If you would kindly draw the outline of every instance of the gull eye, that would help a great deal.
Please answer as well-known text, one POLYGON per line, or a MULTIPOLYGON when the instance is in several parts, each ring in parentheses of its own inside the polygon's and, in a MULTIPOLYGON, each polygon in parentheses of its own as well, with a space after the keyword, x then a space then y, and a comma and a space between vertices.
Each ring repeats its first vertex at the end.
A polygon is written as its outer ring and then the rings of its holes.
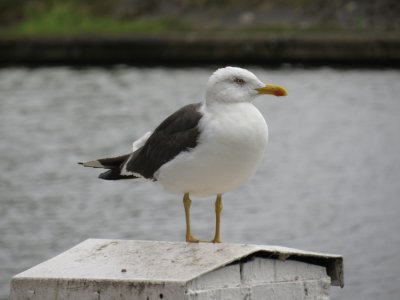
POLYGON ((237 77, 233 79, 233 82, 240 85, 242 85, 246 82, 241 78, 237 78, 237 77))

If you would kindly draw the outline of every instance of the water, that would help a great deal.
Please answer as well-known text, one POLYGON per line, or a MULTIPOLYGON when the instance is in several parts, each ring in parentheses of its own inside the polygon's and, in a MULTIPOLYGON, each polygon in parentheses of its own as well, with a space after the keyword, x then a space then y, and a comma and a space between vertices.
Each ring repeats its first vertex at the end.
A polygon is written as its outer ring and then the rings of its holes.
MULTIPOLYGON (((97 179, 98 170, 81 168, 76 162, 128 151, 133 140, 154 127, 165 117, 183 104, 202 100, 206 81, 213 68, 166 69, 162 68, 141 69, 120 67, 112 69, 41 68, 37 69, 12 68, 0 70, 0 293, 0 299, 7 298, 11 276, 57 254, 87 238, 141 239, 182 241, 184 237, 184 216, 180 197, 165 192, 161 187, 149 182, 108 182, 97 179)), ((275 244, 309 250, 342 254, 345 259, 345 289, 332 287, 333 299, 385 300, 398 299, 400 292, 400 261, 398 254, 400 247, 400 134, 400 72, 395 70, 335 70, 324 68, 311 70, 295 69, 268 70, 251 68, 262 80, 284 86, 290 92, 287 98, 262 97, 255 103, 267 120, 270 131, 270 140, 265 159, 257 174, 245 187, 225 195, 221 238, 226 242, 275 244)), ((194 201, 192 211, 194 233, 201 238, 211 238, 213 234, 213 199, 194 201)))

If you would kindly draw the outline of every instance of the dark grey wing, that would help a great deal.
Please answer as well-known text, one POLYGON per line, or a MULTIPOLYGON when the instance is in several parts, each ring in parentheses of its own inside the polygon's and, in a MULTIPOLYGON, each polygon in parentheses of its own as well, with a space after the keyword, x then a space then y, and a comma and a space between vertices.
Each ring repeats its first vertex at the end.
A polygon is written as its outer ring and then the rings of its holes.
POLYGON ((110 169, 114 169, 120 167, 122 163, 123 163, 129 158, 131 154, 125 154, 127 155, 123 155, 116 157, 104 158, 86 162, 81 162, 77 163, 80 164, 86 167, 99 168, 110 169))
POLYGON ((142 175, 144 178, 154 179, 154 173, 164 164, 172 159, 180 153, 184 151, 188 151, 196 146, 200 132, 197 125, 202 117, 200 110, 202 103, 197 103, 184 106, 164 120, 155 130, 143 146, 132 154, 126 163, 126 171, 142 175))

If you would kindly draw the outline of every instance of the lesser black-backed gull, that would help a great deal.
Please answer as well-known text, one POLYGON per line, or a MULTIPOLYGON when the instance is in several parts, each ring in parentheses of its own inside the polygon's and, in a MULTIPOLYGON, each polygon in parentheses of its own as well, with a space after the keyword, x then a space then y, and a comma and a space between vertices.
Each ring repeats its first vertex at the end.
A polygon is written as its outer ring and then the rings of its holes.
POLYGON ((273 85, 265 85, 252 73, 245 69, 234 67, 227 67, 216 70, 209 79, 204 102, 186 105, 165 119, 153 132, 149 132, 133 143, 133 149, 131 153, 117 157, 100 159, 80 164, 89 167, 110 169, 100 175, 100 179, 111 180, 142 178, 157 181, 169 191, 182 194, 185 211, 186 225, 186 242, 199 242, 192 235, 190 225, 190 210, 191 200, 188 195, 201 196, 207 196, 216 195, 215 209, 216 215, 216 223, 215 234, 212 242, 220 243, 220 215, 222 208, 222 194, 235 189, 244 184, 255 172, 263 157, 268 138, 268 130, 266 122, 260 112, 252 103, 256 96, 264 94, 271 94, 277 96, 284 96, 288 93, 281 87, 273 85))

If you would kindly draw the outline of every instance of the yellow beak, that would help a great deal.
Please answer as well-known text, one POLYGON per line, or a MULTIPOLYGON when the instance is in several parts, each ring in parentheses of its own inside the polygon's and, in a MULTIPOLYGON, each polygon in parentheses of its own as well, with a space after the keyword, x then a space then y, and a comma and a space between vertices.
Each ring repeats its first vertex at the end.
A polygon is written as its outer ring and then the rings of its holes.
POLYGON ((287 96, 288 93, 287 92, 284 88, 276 85, 267 85, 261 88, 257 88, 256 91, 258 91, 259 94, 269 94, 277 96, 287 96))

